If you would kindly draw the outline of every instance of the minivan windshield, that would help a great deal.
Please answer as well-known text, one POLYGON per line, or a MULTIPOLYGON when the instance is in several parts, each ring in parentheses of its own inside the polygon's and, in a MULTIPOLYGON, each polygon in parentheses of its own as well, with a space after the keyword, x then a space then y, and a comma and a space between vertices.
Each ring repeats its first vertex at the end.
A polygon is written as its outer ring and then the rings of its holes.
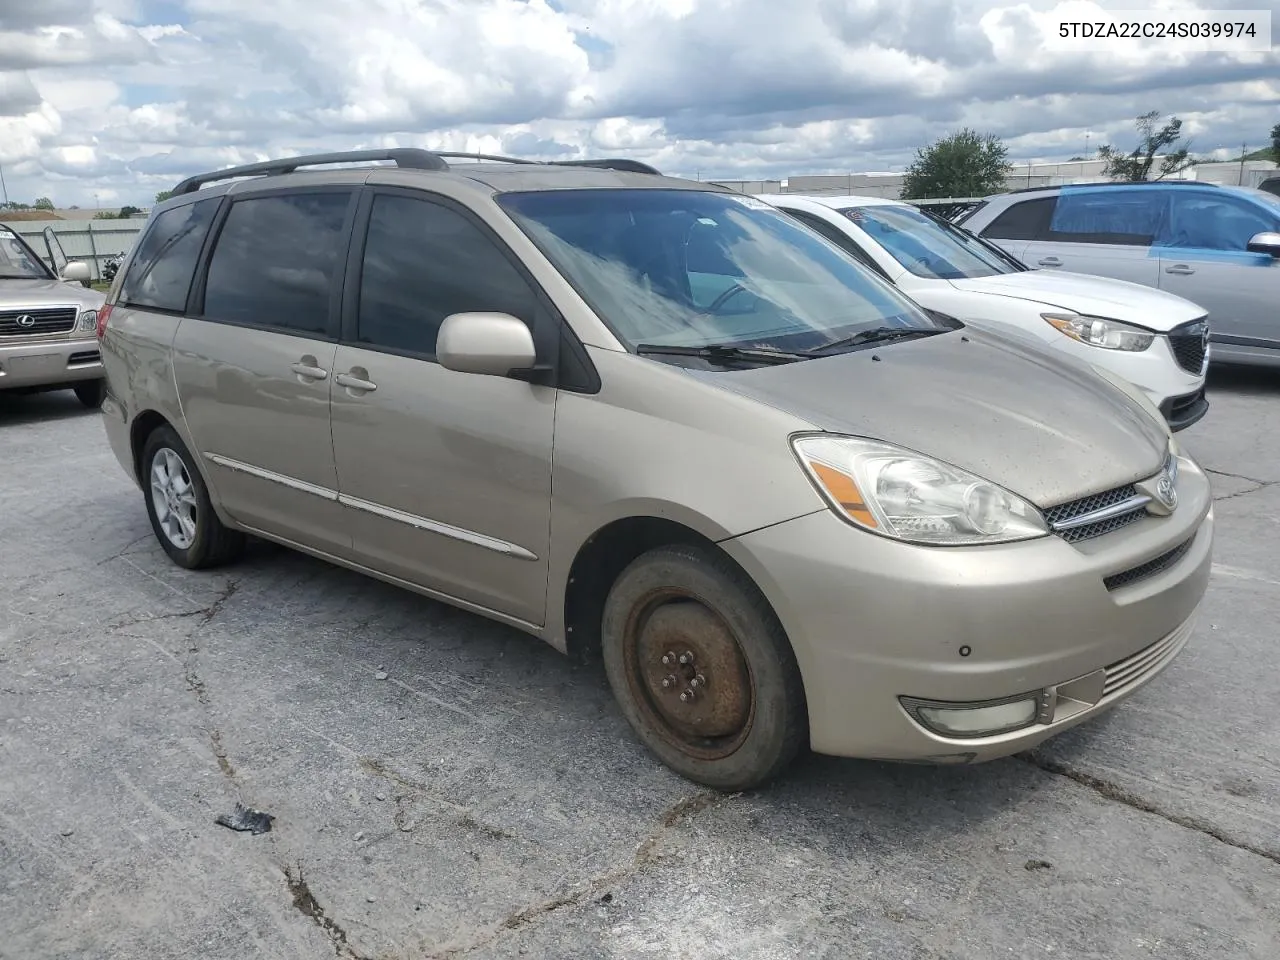
POLYGON ((675 189, 593 189, 504 194, 497 200, 624 343, 642 353, 679 355, 705 348, 698 356, 741 360, 766 362, 766 351, 789 360, 806 359, 812 351, 857 349, 878 342, 950 330, 883 281, 800 224, 759 200, 737 194, 675 189))
POLYGON ((53 278, 51 273, 34 253, 26 245, 16 233, 6 227, 0 226, 0 279, 30 279, 47 280, 53 278))
POLYGON ((958 228, 942 225, 914 207, 891 205, 844 208, 843 214, 883 248, 903 267, 916 276, 944 280, 971 279, 1018 272, 1017 268, 977 239, 958 228))

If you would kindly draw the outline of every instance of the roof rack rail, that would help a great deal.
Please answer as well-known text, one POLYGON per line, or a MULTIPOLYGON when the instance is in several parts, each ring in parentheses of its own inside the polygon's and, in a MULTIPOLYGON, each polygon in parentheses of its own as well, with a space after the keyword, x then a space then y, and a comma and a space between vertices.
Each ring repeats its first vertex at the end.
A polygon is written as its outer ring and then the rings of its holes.
POLYGON ((622 158, 603 158, 599 159, 557 161, 553 161, 553 165, 576 166, 584 166, 626 172, 632 172, 662 176, 660 171, 654 167, 639 161, 622 158))
POLYGON ((1025 187, 1005 192, 1012 194, 1034 192, 1049 190, 1060 190, 1066 188, 1104 188, 1137 187, 1161 185, 1198 186, 1221 186, 1207 181, 1185 180, 1173 180, 1113 181, 1107 181, 1046 185, 1035 187, 1025 187))
POLYGON ((538 161, 499 155, 463 152, 448 152, 434 151, 436 156, 442 158, 450 158, 464 160, 468 160, 511 163, 516 164, 536 164, 538 161))
POLYGON ((228 168, 187 178, 178 184, 173 191, 174 196, 191 193, 210 183, 241 177, 292 173, 301 167, 373 161, 393 161, 401 168, 443 171, 448 170, 448 164, 438 155, 429 151, 413 148, 339 152, 300 156, 228 168))

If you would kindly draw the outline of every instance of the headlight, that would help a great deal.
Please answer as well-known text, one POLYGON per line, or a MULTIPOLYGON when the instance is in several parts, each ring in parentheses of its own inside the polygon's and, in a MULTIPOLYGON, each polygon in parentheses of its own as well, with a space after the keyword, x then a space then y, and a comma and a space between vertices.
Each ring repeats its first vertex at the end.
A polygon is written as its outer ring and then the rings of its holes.
POLYGON ((88 310, 80 313, 78 321, 78 329, 82 331, 87 331, 96 330, 97 320, 97 312, 93 310, 88 310))
POLYGON ((1107 349, 1135 352, 1147 350, 1154 341, 1155 334, 1132 325, 1113 320, 1070 313, 1045 313, 1041 316, 1059 331, 1079 342, 1107 349))
POLYGON ((793 440, 794 450, 814 483, 839 515, 865 530, 904 541, 932 545, 974 545, 1017 541, 1047 535, 1048 528, 1037 508, 1003 488, 946 463, 878 441, 825 435, 806 435, 793 440))

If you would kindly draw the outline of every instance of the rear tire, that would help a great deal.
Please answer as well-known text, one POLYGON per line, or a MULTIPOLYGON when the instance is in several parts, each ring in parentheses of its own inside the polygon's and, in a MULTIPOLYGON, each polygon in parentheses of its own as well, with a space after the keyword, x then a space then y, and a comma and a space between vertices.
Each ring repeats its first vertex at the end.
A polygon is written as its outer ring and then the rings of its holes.
POLYGON ((86 407, 90 409, 96 409, 100 408, 105 397, 105 381, 101 379, 87 381, 83 381, 74 385, 73 389, 79 401, 86 407))
POLYGON ((146 439, 141 459, 141 478, 149 518, 160 545, 177 565, 190 569, 204 569, 224 564, 239 556, 245 545, 245 534, 225 526, 215 513, 206 487, 191 454, 175 431, 168 424, 156 428, 146 439))
POLYGON ((618 577, 606 600, 602 622, 602 655, 610 684, 622 712, 640 739, 657 758, 684 777, 719 790, 734 791, 759 786, 779 774, 807 744, 808 721, 803 686, 792 648, 771 608, 752 582, 728 559, 712 551, 686 544, 653 549, 633 561, 618 577))

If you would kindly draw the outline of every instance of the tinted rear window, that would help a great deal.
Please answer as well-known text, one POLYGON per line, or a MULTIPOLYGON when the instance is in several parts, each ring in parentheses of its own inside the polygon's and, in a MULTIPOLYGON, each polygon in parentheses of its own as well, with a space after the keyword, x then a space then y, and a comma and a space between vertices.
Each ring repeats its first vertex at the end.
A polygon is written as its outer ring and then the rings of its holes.
POLYGON ((176 312, 184 311, 200 250, 220 202, 220 198, 211 198, 167 210, 157 216, 140 242, 121 287, 119 300, 126 304, 176 312))
POLYGON ((308 194, 289 194, 238 200, 233 204, 217 240, 208 270, 203 313, 208 319, 278 328, 305 334, 325 334, 329 329, 331 300, 343 245, 345 220, 351 194, 345 191, 308 194))
POLYGON ((1053 214, 1055 200, 1054 196, 1017 202, 997 216, 986 228, 980 231, 981 236, 992 239, 1009 240, 1035 240, 1043 238, 1053 214))

